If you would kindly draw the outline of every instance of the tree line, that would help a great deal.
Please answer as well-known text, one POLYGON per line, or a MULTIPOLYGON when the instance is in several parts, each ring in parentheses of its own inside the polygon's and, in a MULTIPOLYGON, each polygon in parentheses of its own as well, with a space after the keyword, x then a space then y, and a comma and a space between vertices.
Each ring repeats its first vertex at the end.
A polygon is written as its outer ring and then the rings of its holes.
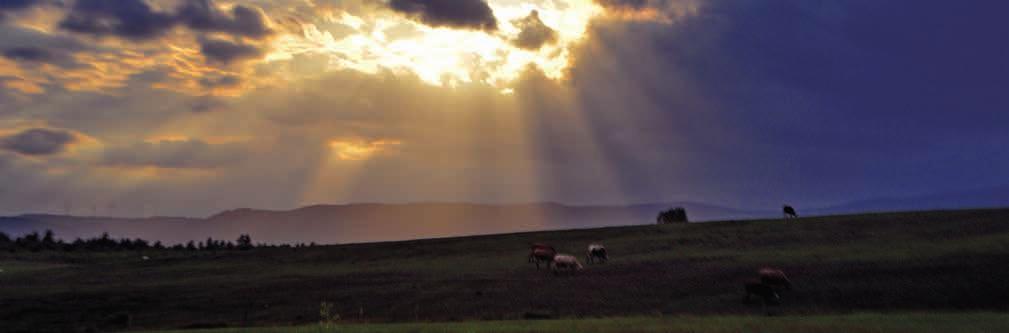
POLYGON ((132 251, 155 250, 202 251, 250 250, 254 248, 288 248, 315 247, 316 243, 279 244, 254 244, 251 237, 246 234, 242 234, 234 241, 217 240, 210 237, 203 241, 195 241, 191 240, 183 244, 166 245, 159 241, 152 242, 138 238, 133 239, 127 238, 113 239, 108 233, 104 233, 100 236, 85 239, 77 238, 71 242, 56 238, 54 233, 47 229, 44 233, 34 232, 14 238, 0 231, 0 251, 16 252, 21 251, 37 252, 44 251, 64 251, 68 252, 83 251, 99 252, 104 251, 132 251))

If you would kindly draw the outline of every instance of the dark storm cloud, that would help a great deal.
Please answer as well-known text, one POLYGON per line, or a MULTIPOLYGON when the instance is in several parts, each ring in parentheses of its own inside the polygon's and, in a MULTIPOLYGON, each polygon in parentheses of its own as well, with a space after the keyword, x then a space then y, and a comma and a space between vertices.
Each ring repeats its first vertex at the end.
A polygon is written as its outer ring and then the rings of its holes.
POLYGON ((640 10, 646 8, 649 4, 649 0, 595 0, 596 3, 605 8, 609 9, 632 10, 640 10))
POLYGON ((4 49, 0 52, 0 56, 6 58, 24 63, 33 64, 50 64, 66 68, 79 68, 86 65, 79 62, 73 58, 73 51, 69 50, 56 48, 50 49, 39 47, 27 46, 25 47, 15 47, 4 49))
POLYGON ((156 11, 143 0, 78 0, 67 15, 60 23, 60 27, 73 32, 89 34, 99 36, 115 36, 137 40, 157 38, 163 35, 175 25, 176 21, 173 13, 156 11))
POLYGON ((55 57, 51 52, 43 48, 27 47, 16 47, 3 50, 2 53, 3 57, 14 60, 38 62, 48 62, 54 59, 55 57))
POLYGON ((261 39, 274 33, 268 26, 266 16, 258 9, 236 4, 229 13, 223 12, 211 0, 188 0, 174 12, 154 10, 145 0, 78 0, 60 23, 60 27, 70 31, 101 36, 115 36, 138 40, 158 38, 179 24, 195 31, 224 33, 230 35, 261 39))
POLYGON ((245 158, 249 150, 244 145, 237 143, 213 144, 200 140, 146 142, 110 148, 104 152, 102 163, 111 166, 143 167, 148 166, 167 168, 194 169, 204 169, 222 167, 238 162, 245 158))
POLYGON ((1001 1, 954 2, 940 1, 725 1, 705 1, 695 14, 668 24, 645 22, 614 22, 594 26, 592 41, 581 52, 571 73, 588 123, 599 140, 603 156, 614 164, 628 193, 640 200, 652 200, 665 191, 689 189, 744 202, 804 200, 810 204, 866 197, 981 187, 1009 180, 1009 156, 1003 153, 1009 133, 1009 49, 1009 33, 1009 3, 1001 1))
POLYGON ((0 138, 0 148, 26 155, 50 155, 59 153, 64 151, 68 146, 76 141, 76 137, 71 133, 67 131, 42 128, 32 128, 6 137, 0 138))
POLYGON ((50 51, 57 50, 74 53, 84 51, 96 51, 98 48, 86 44, 71 36, 43 32, 36 29, 16 26, 0 26, 0 42, 0 49, 27 48, 46 49, 50 51))
POLYGON ((450 27, 483 30, 497 30, 497 21, 489 5, 483 0, 390 0, 389 7, 393 10, 411 16, 425 24, 436 27, 450 27))
POLYGON ((58 0, 2 0, 0 3, 0 24, 3 24, 8 16, 17 12, 23 11, 30 8, 43 5, 49 5, 62 6, 62 1, 58 0))
POLYGON ((60 0, 4 0, 0 2, 0 15, 2 15, 6 12, 11 12, 25 10, 33 7, 45 5, 62 6, 63 2, 60 0))
POLYGON ((85 65, 75 59, 76 54, 84 52, 102 52, 107 51, 85 45, 73 37, 62 35, 44 33, 30 28, 26 28, 10 25, 0 25, 0 52, 0 56, 9 59, 30 65, 37 64, 51 64, 66 68, 79 68, 85 65))
POLYGON ((270 35, 274 32, 267 26, 265 14, 256 9, 241 5, 235 5, 231 10, 230 15, 221 11, 209 0, 189 0, 178 10, 177 17, 184 24, 194 30, 208 32, 218 32, 253 38, 262 38, 270 35))
POLYGON ((557 41, 557 32, 543 23, 540 19, 537 11, 533 10, 527 17, 515 21, 516 26, 521 30, 520 33, 514 41, 513 39, 513 44, 523 49, 536 50, 547 44, 557 41))
POLYGON ((9 10, 17 10, 24 9, 47 2, 43 0, 5 0, 0 2, 0 11, 9 10))
POLYGON ((202 53, 209 62, 214 62, 227 65, 239 61, 251 59, 259 57, 263 55, 263 51, 257 46, 238 42, 234 42, 226 40, 209 38, 201 38, 199 41, 202 53))

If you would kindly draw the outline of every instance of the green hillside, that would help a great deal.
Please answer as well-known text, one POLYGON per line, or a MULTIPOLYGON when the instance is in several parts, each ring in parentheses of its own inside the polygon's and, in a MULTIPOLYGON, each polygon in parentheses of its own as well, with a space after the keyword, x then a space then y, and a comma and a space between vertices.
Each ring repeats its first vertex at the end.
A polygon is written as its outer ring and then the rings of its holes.
MULTIPOLYGON (((330 303, 341 324, 421 321, 426 322, 512 320, 528 318, 645 317, 732 315, 739 320, 769 313, 787 317, 854 313, 940 313, 962 319, 965 312, 1006 312, 1009 306, 1009 220, 1009 209, 832 216, 789 220, 734 221, 672 225, 653 225, 287 249, 260 249, 244 252, 120 252, 96 254, 52 252, 0 254, 0 321, 4 331, 102 331, 316 324, 320 319, 320 303, 330 303), (527 245, 541 241, 582 257, 589 242, 605 243, 613 260, 605 265, 590 265, 574 276, 555 276, 526 262, 527 245), (765 308, 741 303, 742 285, 761 266, 776 266, 789 273, 796 289, 783 295, 783 305, 765 308)), ((989 315, 996 321, 977 325, 1005 325, 1004 315, 989 315)))

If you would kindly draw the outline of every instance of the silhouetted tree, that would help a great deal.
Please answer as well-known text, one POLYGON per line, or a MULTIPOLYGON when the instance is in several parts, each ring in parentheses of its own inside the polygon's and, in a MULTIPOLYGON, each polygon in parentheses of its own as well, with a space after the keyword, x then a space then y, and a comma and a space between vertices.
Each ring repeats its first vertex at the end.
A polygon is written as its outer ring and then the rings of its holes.
POLYGON ((211 237, 202 242, 198 242, 191 240, 184 244, 175 244, 169 247, 158 241, 151 242, 141 238, 125 238, 113 239, 107 232, 98 237, 83 239, 78 237, 72 242, 67 242, 56 237, 55 233, 49 229, 41 234, 36 231, 14 238, 0 231, 0 251, 6 250, 12 252, 27 250, 35 252, 42 251, 125 251, 142 251, 150 249, 162 250, 167 249, 185 251, 208 250, 212 251, 227 250, 249 250, 257 247, 270 248, 294 248, 298 249, 317 246, 316 242, 283 244, 279 245, 262 243, 254 244, 249 234, 243 234, 239 236, 236 242, 221 240, 216 240, 211 237))
POLYGON ((68 246, 69 251, 73 251, 84 250, 86 245, 86 242, 82 239, 78 237, 68 246))
POLYGON ((241 234, 236 241, 236 245, 238 249, 243 250, 248 250, 252 248, 253 246, 251 237, 247 234, 241 234))
POLYGON ((681 223, 687 223, 688 221, 687 215, 685 209, 681 207, 676 207, 661 212, 657 215, 656 220, 658 224, 681 223))
POLYGON ((0 250, 13 251, 14 251, 15 247, 9 235, 5 234, 7 233, 0 232, 0 250))
POLYGON ((26 249, 33 252, 37 252, 42 249, 39 232, 34 231, 33 232, 18 238, 15 240, 15 244, 20 248, 26 249))
POLYGON ((204 244, 204 249, 213 251, 217 249, 216 245, 218 244, 210 237, 208 237, 204 244))
POLYGON ((56 243, 54 239, 54 234, 52 230, 47 229, 44 233, 44 235, 41 241, 42 248, 49 250, 50 249, 55 249, 56 247, 56 243))

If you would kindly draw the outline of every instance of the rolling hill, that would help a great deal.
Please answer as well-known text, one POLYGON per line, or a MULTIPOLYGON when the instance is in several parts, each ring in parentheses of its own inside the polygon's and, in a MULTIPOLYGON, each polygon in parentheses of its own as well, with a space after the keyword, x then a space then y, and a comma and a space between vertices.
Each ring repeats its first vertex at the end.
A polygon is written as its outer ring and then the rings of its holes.
MULTIPOLYGON (((234 239, 240 234, 250 234, 256 242, 277 243, 315 243, 325 244, 404 240, 501 233, 652 224, 657 212, 672 207, 685 207, 692 222, 780 217, 777 207, 765 210, 748 210, 695 202, 676 202, 627 205, 572 205, 544 202, 521 204, 429 203, 385 204, 370 203, 308 206, 290 210, 233 209, 204 218, 170 217, 126 218, 32 214, 0 218, 0 232, 17 235, 33 231, 53 230, 60 238, 93 237, 105 232, 116 238, 126 237, 160 241, 171 244, 212 237, 216 239, 234 239)), ((801 216, 819 216, 873 212, 1009 207, 1009 185, 988 188, 904 197, 866 199, 825 207, 797 207, 801 216)))
POLYGON ((742 219, 773 216, 770 212, 747 211, 696 203, 678 203, 619 206, 574 206, 550 203, 499 205, 454 203, 376 204, 316 205, 285 211, 238 209, 222 212, 206 218, 189 218, 167 217, 134 218, 85 217, 39 214, 0 218, 0 231, 16 235, 33 231, 52 230, 61 238, 92 237, 105 232, 116 238, 126 237, 160 241, 171 244, 212 237, 216 239, 233 239, 244 233, 252 235, 255 241, 271 243, 350 243, 415 239, 513 232, 583 228, 654 223, 655 215, 661 210, 676 206, 686 207, 692 221, 702 221, 720 219, 742 219))
MULTIPOLYGON (((842 314, 872 312, 899 322, 901 313, 946 319, 943 314, 1009 311, 1009 209, 931 211, 681 224, 629 226, 295 248, 274 247, 227 251, 156 250, 92 252, 32 251, 0 252, 0 332, 94 332, 186 328, 229 327, 234 332, 246 332, 245 327, 318 324, 323 303, 331 304, 332 313, 341 315, 340 325, 357 323, 516 320, 527 318, 581 319, 590 318, 708 316, 739 315, 766 318, 767 311, 793 318, 822 318, 842 314), (561 252, 581 255, 589 242, 605 243, 612 259, 604 264, 588 264, 577 274, 556 276, 525 262, 531 242, 548 242, 561 252), (782 305, 768 308, 742 302, 743 284, 756 276, 756 270, 769 265, 786 271, 795 288, 782 294, 782 305)), ((1002 332, 1008 325, 1001 316, 987 321, 994 328, 967 331, 1002 332)), ((236 211, 212 218, 246 220, 255 211, 236 211)), ((921 332, 904 326, 891 330, 864 329, 873 332, 921 332)), ((793 332, 831 332, 802 325, 793 332)), ((301 326, 296 332, 320 332, 319 326, 301 326)))

